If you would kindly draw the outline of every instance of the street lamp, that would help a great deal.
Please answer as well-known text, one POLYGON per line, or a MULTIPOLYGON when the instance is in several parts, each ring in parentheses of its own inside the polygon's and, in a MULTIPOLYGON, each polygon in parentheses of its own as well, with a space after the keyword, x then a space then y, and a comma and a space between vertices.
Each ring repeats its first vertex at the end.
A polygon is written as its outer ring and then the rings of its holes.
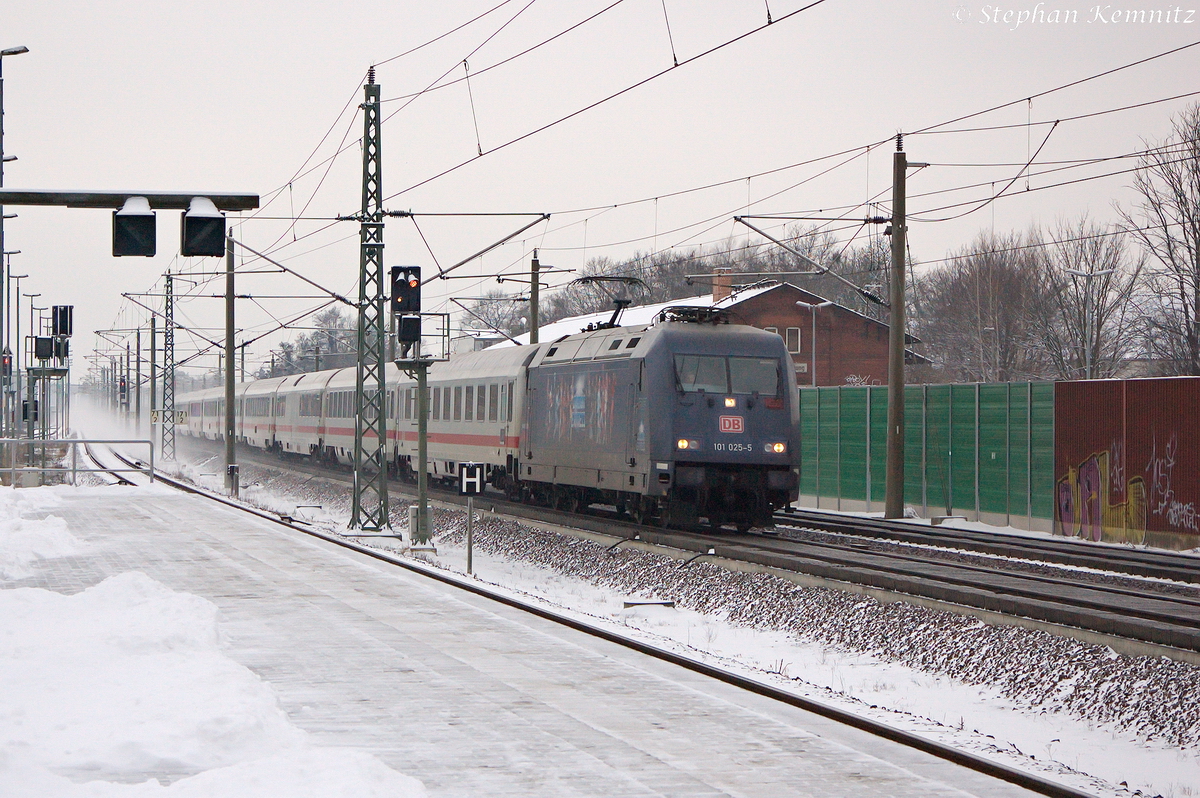
MULTIPOLYGON (((18 371, 18 390, 17 405, 25 408, 25 419, 27 423, 28 438, 33 439, 33 425, 34 407, 32 403, 35 385, 31 378, 30 382, 26 389, 27 393, 24 405, 21 405, 20 388, 20 375, 18 371)), ((28 293, 22 294, 30 300, 30 335, 34 335, 34 299, 42 295, 38 293, 28 293)), ((27 356, 26 368, 32 368, 32 351, 27 356)), ((20 347, 19 328, 17 336, 18 350, 20 347)), ((19 317, 19 295, 17 311, 19 317)), ((32 457, 32 447, 30 451, 32 457)))
MULTIPOLYGON (((18 46, 0 50, 0 187, 3 187, 3 165, 9 161, 16 160, 15 156, 4 155, 3 142, 3 76, 2 71, 3 57, 19 55, 29 52, 26 46, 18 46)), ((7 394, 0 398, 0 435, 7 431, 7 394)), ((3 291, 7 286, 7 282, 4 276, 5 267, 4 258, 0 258, 0 312, 4 309, 6 303, 3 291)), ((9 255, 4 246, 4 219, 9 217, 5 215, 0 206, 0 252, 5 256, 9 255)), ((0 350, 4 349, 7 342, 5 320, 0 316, 0 350)), ((5 391, 7 387, 0 380, 0 391, 5 391)))
POLYGON ((19 340, 19 305, 16 314, 12 313, 8 303, 14 293, 9 286, 12 281, 16 281, 16 294, 19 298, 21 280, 27 278, 28 274, 18 275, 13 275, 10 268, 9 273, 5 280, 5 318, 6 322, 5 339, 13 357, 13 373, 16 379, 13 391, 13 400, 11 410, 12 416, 10 426, 15 438, 19 430, 19 424, 16 417, 16 409, 19 404, 19 397, 21 389, 20 368, 20 346, 11 346, 12 341, 19 340), (7 321, 11 318, 15 327, 13 336, 9 337, 7 333, 7 321))
POLYGON ((1091 279, 1096 277, 1114 274, 1116 268, 1098 271, 1085 271, 1070 269, 1063 269, 1066 273, 1083 278, 1087 280, 1084 299, 1084 322, 1085 370, 1084 379, 1094 379, 1093 370, 1093 313, 1091 297, 1092 293, 1091 279))
POLYGON ((816 374, 816 309, 836 305, 834 301, 825 301, 818 303, 811 303, 800 301, 796 301, 795 305, 809 308, 812 325, 812 333, 810 341, 811 357, 811 386, 817 387, 816 374))

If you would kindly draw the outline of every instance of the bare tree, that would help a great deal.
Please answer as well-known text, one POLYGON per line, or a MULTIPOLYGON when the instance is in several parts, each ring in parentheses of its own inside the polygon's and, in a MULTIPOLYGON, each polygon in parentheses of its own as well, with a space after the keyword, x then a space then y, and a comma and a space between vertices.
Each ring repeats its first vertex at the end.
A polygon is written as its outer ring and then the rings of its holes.
POLYGON ((918 289, 922 297, 922 312, 915 322, 916 333, 925 340, 930 358, 940 367, 947 381, 1001 382, 1044 378, 1052 370, 1039 340, 1038 329, 1046 323, 1042 319, 1053 314, 1036 257, 1032 255, 1021 234, 997 235, 984 233, 954 257, 947 266, 920 278, 918 289))
POLYGON ((1134 351, 1138 313, 1132 301, 1146 258, 1129 252, 1125 234, 1091 222, 1084 215, 1074 222, 1058 221, 1046 242, 1037 230, 1030 234, 1030 243, 1036 245, 1042 272, 1040 283, 1046 291, 1053 312, 1031 317, 1056 379, 1088 379, 1112 377, 1134 351))
POLYGON ((528 328, 528 303, 521 298, 496 289, 486 291, 483 297, 467 304, 469 310, 462 320, 463 329, 486 331, 494 335, 497 330, 512 336, 525 332, 528 328))
POLYGON ((1152 257, 1146 268, 1146 293, 1144 305, 1144 338, 1147 354, 1160 361, 1166 374, 1200 375, 1200 104, 1194 104, 1179 114, 1167 139, 1140 159, 1133 186, 1141 198, 1134 213, 1122 212, 1126 227, 1152 257))

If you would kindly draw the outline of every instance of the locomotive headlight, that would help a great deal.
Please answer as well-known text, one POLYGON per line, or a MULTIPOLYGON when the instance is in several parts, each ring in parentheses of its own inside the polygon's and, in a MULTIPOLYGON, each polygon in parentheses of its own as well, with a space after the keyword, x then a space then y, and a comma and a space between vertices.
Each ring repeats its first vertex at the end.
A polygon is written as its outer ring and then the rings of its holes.
POLYGON ((735 397, 726 397, 724 400, 724 405, 728 408, 733 408, 737 406, 737 401, 735 397))
POLYGON ((787 444, 782 442, 766 443, 764 447, 767 453, 782 454, 787 452, 787 444))
POLYGON ((677 442, 677 448, 681 450, 685 450, 689 448, 689 441, 686 439, 679 439, 677 442))
POLYGON ((677 448, 681 450, 698 450, 700 447, 700 443, 698 440, 680 439, 677 442, 677 448))

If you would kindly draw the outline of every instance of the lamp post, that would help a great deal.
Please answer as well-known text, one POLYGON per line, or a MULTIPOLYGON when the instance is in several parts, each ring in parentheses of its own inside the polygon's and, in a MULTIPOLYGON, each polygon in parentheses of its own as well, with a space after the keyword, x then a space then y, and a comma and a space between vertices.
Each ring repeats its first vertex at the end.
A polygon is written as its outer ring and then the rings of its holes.
MULTIPOLYGON (((22 295, 30 299, 30 335, 33 335, 34 299, 42 295, 38 293, 27 293, 22 295)), ((26 408, 28 438, 32 438, 32 422, 33 410, 32 406, 27 404, 26 408)), ((35 387, 31 379, 25 387, 26 394, 25 401, 28 403, 32 397, 35 387)), ((32 353, 27 353, 25 364, 26 370, 32 366, 32 353)), ((19 370, 18 372, 18 393, 17 402, 19 406, 21 402, 20 391, 21 387, 19 370)), ((18 350, 22 348, 18 328, 16 341, 18 350)), ((18 293, 16 312, 19 318, 19 299, 22 294, 18 293)), ((15 324, 20 325, 18 320, 15 324)))
MULTIPOLYGON (((7 256, 11 254, 5 250, 4 225, 5 213, 0 205, 0 252, 5 257, 0 257, 0 350, 4 350, 7 340, 4 313, 5 301, 4 290, 7 286, 7 281, 4 277, 7 256)), ((28 48, 24 46, 0 49, 0 187, 3 187, 3 172, 4 164, 17 157, 4 155, 3 140, 3 77, 2 66, 4 57, 19 55, 28 52, 28 48)), ((7 414, 7 379, 0 379, 0 436, 8 431, 7 414)))
POLYGON ((818 303, 809 303, 801 301, 797 301, 795 305, 809 308, 812 325, 812 332, 810 342, 811 358, 810 375, 812 388, 817 386, 816 375, 816 310, 820 308, 832 306, 837 303, 830 301, 825 301, 818 303))
MULTIPOLYGON (((1070 269, 1063 269, 1066 273, 1086 279, 1086 285, 1084 299, 1084 323, 1085 327, 1083 341, 1085 348, 1085 364, 1084 379, 1093 379, 1093 350, 1094 344, 1093 331, 1092 285, 1091 280, 1096 277, 1112 275, 1117 269, 1110 269, 1098 271, 1085 271, 1070 269)), ((1098 339, 1098 334, 1094 337, 1098 339)))
MULTIPOLYGON (((31 400, 28 425, 31 439, 38 437, 45 437, 45 434, 37 434, 35 425, 44 427, 46 415, 49 411, 49 403, 42 400, 47 392, 47 381, 44 375, 40 381, 31 375, 28 389, 31 400)), ((35 307, 31 298, 31 329, 30 334, 31 342, 29 363, 28 368, 32 369, 36 356, 36 340, 40 332, 44 331, 45 317, 41 314, 50 307, 35 307)), ((45 448, 41 451, 43 461, 45 456, 45 448)), ((40 296, 39 293, 31 296, 40 296)))
MULTIPOLYGON (((8 324, 7 295, 8 280, 5 276, 5 272, 11 273, 11 255, 20 254, 20 250, 10 251, 4 251, 0 250, 3 256, 3 261, 0 265, 0 352, 12 358, 12 350, 8 342, 8 324)), ((7 437, 10 428, 9 417, 9 397, 13 366, 10 359, 9 369, 7 373, 0 374, 0 437, 7 437)), ((0 228, 2 227, 2 213, 0 213, 0 228)), ((0 241, 3 239, 2 229, 0 229, 0 241)))
POLYGON ((5 339, 11 347, 13 362, 12 368, 15 379, 11 412, 10 428, 14 438, 19 436, 20 425, 17 416, 17 409, 20 403, 20 394, 21 390, 19 345, 10 345, 15 341, 19 341, 19 302, 16 314, 11 312, 8 305, 9 299, 15 293, 19 300, 20 290, 20 280, 25 279, 29 275, 12 275, 10 269, 5 281, 5 287, 8 288, 8 283, 15 280, 16 284, 16 291, 6 290, 5 295, 5 315, 6 323, 9 318, 13 319, 14 335, 10 338, 5 329, 5 339))
MULTIPOLYGON (((27 437, 33 440, 33 425, 34 407, 32 403, 35 397, 36 383, 32 377, 27 381, 24 411, 26 425, 27 437)), ((36 336, 34 324, 34 300, 42 295, 38 293, 28 293, 22 294, 30 300, 30 336, 36 336)), ((33 352, 27 352, 26 365, 27 370, 32 368, 33 352)), ((20 348, 21 341, 18 335, 18 348, 20 348)), ((19 296, 17 311, 19 315, 19 296)), ((29 449, 32 455, 32 448, 29 449)), ((17 401, 20 402, 20 396, 17 401)))

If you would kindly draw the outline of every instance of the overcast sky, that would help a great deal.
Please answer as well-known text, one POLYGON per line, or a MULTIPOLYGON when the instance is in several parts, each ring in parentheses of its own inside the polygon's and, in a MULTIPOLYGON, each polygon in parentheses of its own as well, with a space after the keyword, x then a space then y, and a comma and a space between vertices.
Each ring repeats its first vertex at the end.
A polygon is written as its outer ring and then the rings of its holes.
MULTIPOLYGON (((747 233, 732 221, 734 214, 864 215, 860 202, 883 201, 872 213, 889 213, 894 134, 1011 125, 1010 129, 913 135, 904 142, 909 159, 934 164, 910 175, 909 213, 929 220, 963 212, 937 207, 986 198, 1006 185, 1040 146, 1037 164, 1125 155, 1168 136, 1171 119, 1197 96, 1051 125, 1039 124, 1200 91, 1200 45, 1024 102, 1026 97, 1200 41, 1200 3, 1123 2, 873 2, 774 0, 455 0, 344 5, 310 0, 196 3, 5 0, 2 48, 26 45, 30 53, 3 59, 6 152, 5 188, 236 192, 261 194, 264 207, 234 228, 238 239, 337 291, 356 296, 358 225, 330 218, 358 211, 361 200, 361 87, 373 63, 384 99, 383 180, 387 208, 422 213, 552 213, 551 219, 455 273, 475 277, 525 269, 535 246, 546 264, 577 270, 589 259, 721 243, 747 233), (525 138, 519 138, 664 71, 637 88, 525 138), (1015 104, 956 124, 943 123, 1005 103, 1015 104), (491 9, 491 13, 430 45, 410 52, 491 9), (971 184, 978 188, 924 197, 919 194, 971 184)), ((40 292, 39 304, 75 304, 77 380, 101 329, 145 326, 147 315, 120 297, 123 292, 158 292, 164 271, 204 272, 223 267, 218 259, 178 259, 177 211, 158 212, 158 257, 111 259, 110 211, 7 207, 6 244, 23 292, 40 292)), ((954 221, 911 223, 912 256, 934 264, 985 229, 1020 230, 1087 213, 1101 223, 1116 219, 1114 203, 1131 203, 1128 173, 1052 188, 1055 183, 1130 169, 1128 159, 1068 169, 1017 181, 1006 197, 954 221)), ((446 216, 420 219, 387 222, 385 263, 447 267, 525 224, 517 217, 446 216)), ((267 299, 266 295, 313 295, 301 282, 283 276, 247 276, 238 287, 263 299, 239 301, 239 325, 256 333, 319 303, 314 299, 267 299)), ((222 284, 199 285, 177 311, 182 323, 217 329, 223 325, 222 284)), ((484 278, 440 282, 426 288, 426 310, 500 286, 484 278)), ((267 359, 279 333, 251 348, 248 370, 267 359)), ((28 328, 28 301, 22 298, 22 327, 28 328)), ((179 358, 193 342, 181 336, 179 358)))

